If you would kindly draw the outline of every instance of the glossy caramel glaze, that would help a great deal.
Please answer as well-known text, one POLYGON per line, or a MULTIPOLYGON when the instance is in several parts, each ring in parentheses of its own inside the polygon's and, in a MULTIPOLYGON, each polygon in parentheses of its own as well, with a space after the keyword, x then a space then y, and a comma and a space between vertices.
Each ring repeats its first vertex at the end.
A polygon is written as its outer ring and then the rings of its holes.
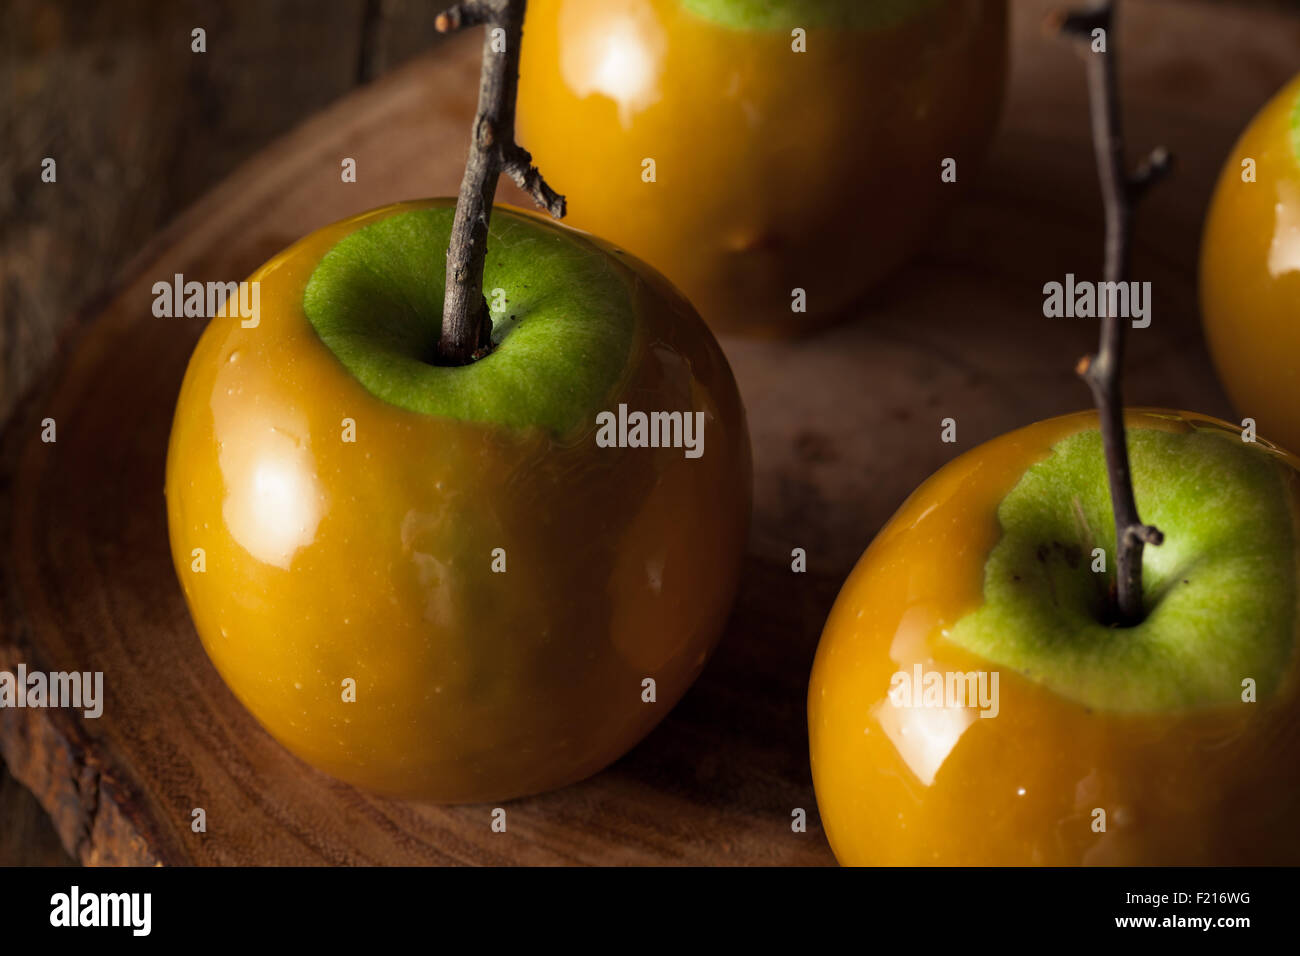
POLYGON ((1260 434, 1300 454, 1300 154, 1300 75, 1296 76, 1254 119, 1225 162, 1209 211, 1202 244, 1200 282, 1204 327, 1217 372, 1239 415, 1255 419, 1260 434), (1243 160, 1254 160, 1254 182, 1243 181, 1243 160))
POLYGON ((1006 8, 1002 0, 947 0, 886 30, 807 29, 806 52, 793 52, 790 30, 736 30, 689 13, 675 0, 533 0, 528 9, 519 96, 519 137, 554 187, 568 196, 570 223, 617 242, 657 267, 682 289, 714 328, 772 334, 807 330, 832 320, 847 304, 917 251, 941 210, 972 180, 997 119, 1003 90, 1006 53, 1006 8), (940 182, 941 161, 957 159, 957 184, 940 182), (792 313, 793 289, 805 290, 807 311, 792 313), (655 160, 655 182, 643 181, 645 159, 655 160))
MULTIPOLYGON (((1030 466, 1048 455, 1053 444, 1078 430, 1096 427, 1096 413, 1086 412, 1045 421, 999 437, 955 459, 914 492, 876 538, 849 576, 827 622, 812 671, 808 708, 812 768, 820 814, 835 856, 845 865, 998 865, 1295 863, 1300 861, 1300 676, 1295 653, 1279 694, 1259 703, 1178 713, 1125 715, 1091 711, 1014 672, 1001 668, 997 715, 987 720, 972 708, 907 708, 894 706, 888 695, 894 673, 988 671, 991 665, 945 639, 945 634, 982 600, 984 563, 999 537, 997 506, 1030 466), (1096 808, 1106 810, 1106 832, 1093 831, 1096 808)), ((1230 427, 1206 417, 1183 412, 1129 411, 1128 426, 1175 430, 1230 427)), ((1300 514, 1300 487, 1292 457, 1276 452, 1291 469, 1292 514, 1300 514)))
MULTIPOLYGON (((214 318, 193 353, 177 405, 167 461, 167 506, 174 563, 204 648, 232 691, 274 737, 302 759, 351 783, 385 793, 444 802, 499 800, 561 786, 600 770, 646 735, 690 686, 720 636, 735 591, 750 513, 751 465, 745 418, 729 367, 711 335, 688 304, 651 270, 591 239, 632 288, 637 328, 624 376, 605 407, 706 412, 704 456, 688 460, 680 448, 598 448, 592 427, 559 440, 538 429, 515 430, 417 414, 380 402, 355 381, 317 336, 302 312, 303 290, 317 262, 344 234, 418 203, 389 207, 318 230, 265 264, 250 278, 261 282, 261 324, 244 329, 237 318, 214 318), (506 573, 490 570, 497 547, 505 550, 506 573), (657 702, 642 701, 646 678, 656 681, 657 702), (195 548, 205 552, 206 572, 193 571, 195 548), (355 442, 342 441, 346 418, 355 422, 355 442), (347 679, 355 680, 355 703, 344 700, 347 679)), ((499 206, 494 217, 522 214, 499 206)))

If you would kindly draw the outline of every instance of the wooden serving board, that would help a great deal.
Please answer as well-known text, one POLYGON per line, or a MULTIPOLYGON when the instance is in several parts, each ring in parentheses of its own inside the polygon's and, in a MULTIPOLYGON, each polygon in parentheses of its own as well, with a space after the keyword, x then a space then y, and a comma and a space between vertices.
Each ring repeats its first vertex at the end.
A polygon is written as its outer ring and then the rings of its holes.
MULTIPOLYGON (((0 710, 0 749, 13 774, 36 793, 71 854, 96 864, 551 863, 825 864, 833 861, 818 823, 807 758, 804 690, 816 642, 837 587, 871 537, 912 489, 945 461, 997 433, 1089 403, 1071 367, 1094 344, 1094 322, 1042 317, 1042 284, 1070 273, 1096 277, 1100 268, 1100 206, 1087 125, 1083 67, 1067 44, 1040 29, 1051 3, 1016 0, 1010 96, 991 161, 926 255, 860 307, 861 316, 817 337, 786 344, 724 339, 748 408, 756 455, 755 525, 744 583, 725 639, 697 686, 647 740, 614 766, 578 786, 509 804, 507 833, 492 833, 489 806, 438 807, 374 798, 312 770, 273 743, 226 689, 200 649, 169 562, 162 489, 165 448, 175 397, 200 324, 152 317, 150 285, 165 276, 236 279, 301 235, 341 217, 404 197, 456 193, 473 109, 479 41, 468 36, 335 104, 242 168, 142 251, 118 286, 79 322, 55 370, 19 410, 0 445, 0 601, 0 669, 104 671, 104 717, 88 721, 63 710, 0 710), (340 159, 356 157, 360 182, 340 183, 340 159), (795 546, 809 553, 808 574, 788 570, 795 546), (957 420, 957 444, 939 441, 944 417, 957 420), (41 443, 41 422, 56 419, 58 443, 41 443), (808 811, 808 832, 791 832, 794 809, 808 811), (190 831, 195 807, 206 810, 207 832, 190 831)), ((1203 349, 1195 297, 1195 261, 1201 219, 1217 169, 1247 118, 1300 66, 1300 20, 1185 2, 1126 3, 1122 76, 1133 152, 1164 142, 1178 155, 1178 170, 1141 208, 1134 277, 1154 282, 1154 324, 1130 338, 1128 399, 1231 416, 1203 349)), ((503 185, 499 198, 524 205, 521 195, 503 185)))

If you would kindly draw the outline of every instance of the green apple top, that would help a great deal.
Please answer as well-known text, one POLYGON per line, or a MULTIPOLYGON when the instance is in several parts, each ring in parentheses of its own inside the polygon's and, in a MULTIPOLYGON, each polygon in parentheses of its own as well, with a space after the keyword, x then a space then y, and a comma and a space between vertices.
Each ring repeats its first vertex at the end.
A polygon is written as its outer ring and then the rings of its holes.
POLYGON ((402 211, 370 223, 346 236, 323 257, 306 286, 302 307, 318 335, 345 367, 377 398, 413 412, 519 427, 538 426, 559 437, 586 423, 624 375, 634 327, 631 285, 639 280, 631 270, 610 266, 618 261, 586 235, 523 211, 498 208, 492 219, 483 281, 493 322, 493 352, 467 366, 446 367, 433 363, 441 327, 446 252, 456 207, 450 204, 402 211))
POLYGON ((1115 711, 1170 710, 1238 701, 1244 677, 1255 679, 1261 696, 1275 690, 1293 651, 1297 624, 1297 578, 1291 470, 1272 454, 1224 429, 1202 426, 1184 433, 1130 427, 1128 434, 1133 482, 1143 518, 1167 532, 1163 545, 1145 549, 1143 565, 1144 621, 1130 628, 1113 627, 1105 618, 1108 561, 1114 561, 1115 533, 1100 432, 1086 429, 1061 440, 1048 457, 1030 468, 997 509, 1002 535, 984 567, 984 604, 955 623, 949 640, 1091 708, 1115 711))
POLYGON ((695 15, 734 29, 765 30, 785 30, 801 27, 806 29, 829 28, 870 30, 888 28, 940 6, 940 0, 681 0, 683 7, 695 15))

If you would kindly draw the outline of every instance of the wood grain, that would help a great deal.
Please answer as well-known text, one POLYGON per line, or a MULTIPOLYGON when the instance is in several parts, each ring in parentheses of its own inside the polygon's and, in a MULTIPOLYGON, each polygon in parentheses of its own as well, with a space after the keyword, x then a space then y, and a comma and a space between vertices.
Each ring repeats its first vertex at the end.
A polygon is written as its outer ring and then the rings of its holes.
POLYGON ((3 812, 3 824, 0 828, 0 865, 33 865, 50 866, 69 865, 74 862, 64 849, 47 815, 33 794, 13 777, 0 762, 0 808, 3 812))
POLYGON ((243 160, 331 102, 438 41, 429 4, 412 0, 261 0, 255 3, 214 3, 203 0, 98 0, 0 0, 0 179, 0 422, 43 368, 70 316, 119 272, 136 249, 243 160), (47 156, 57 160, 57 184, 40 182, 41 161, 47 156), (207 52, 191 51, 191 29, 207 31, 207 52))
MULTIPOLYGON (((1010 428, 1088 404, 1072 363, 1094 343, 1092 322, 1042 318, 1043 282, 1100 270, 1100 206, 1087 128, 1082 67, 1067 46, 1039 31, 1049 3, 1016 3, 1014 69, 1004 125, 988 167, 926 256, 859 307, 859 317, 818 337, 789 344, 725 339, 750 415, 756 470, 755 526, 745 580, 727 636, 698 684, 653 735, 612 768, 577 786, 508 805, 508 833, 491 833, 488 806, 441 808, 373 798, 318 774, 279 748, 234 701, 205 658, 188 618, 168 558, 161 485, 170 413, 198 324, 151 317, 149 287, 158 277, 238 278, 300 234, 356 211, 417 194, 455 194, 474 95, 476 40, 469 36, 332 106, 244 166, 141 252, 118 288, 86 316, 58 369, 21 406, 0 447, 1 666, 105 671, 104 718, 87 722, 62 711, 0 710, 0 753, 51 814, 68 851, 91 863, 595 863, 816 864, 833 862, 817 821, 807 762, 803 696, 817 636, 838 584, 874 533, 914 486, 952 456, 1010 428), (358 157, 359 183, 339 183, 341 156, 358 157), (809 573, 788 571, 793 547, 808 549, 809 573), (940 442, 940 418, 958 420, 958 444, 940 442), (39 421, 58 420, 58 443, 39 442, 39 421), (795 808, 809 811, 808 833, 790 831, 795 808), (194 807, 207 810, 207 833, 189 829, 194 807)), ((1278 16, 1155 0, 1127 5, 1123 78, 1132 151, 1163 141, 1179 156, 1180 168, 1142 207, 1133 276, 1155 284, 1154 323, 1130 339, 1129 400, 1230 415, 1203 351, 1195 302, 1195 253, 1200 221, 1217 168, 1246 119, 1300 66, 1300 23, 1278 16)), ((502 199, 523 202, 503 184, 502 199)))
MULTIPOLYGON (((269 0, 233 5, 203 0, 177 0, 164 4, 133 0, 0 0, 0 221, 0 424, 5 421, 21 393, 39 380, 73 314, 119 272, 137 248, 243 160, 328 103, 439 42, 428 3, 416 0, 269 0), (48 155, 58 160, 58 186, 39 182, 40 161, 48 155), (206 55, 191 52, 190 31, 201 24, 212 42, 206 55)), ((47 861, 45 846, 54 830, 33 825, 19 842, 0 839, 0 864, 47 861)), ((0 789, 0 821, 26 819, 27 806, 15 785, 0 789)))

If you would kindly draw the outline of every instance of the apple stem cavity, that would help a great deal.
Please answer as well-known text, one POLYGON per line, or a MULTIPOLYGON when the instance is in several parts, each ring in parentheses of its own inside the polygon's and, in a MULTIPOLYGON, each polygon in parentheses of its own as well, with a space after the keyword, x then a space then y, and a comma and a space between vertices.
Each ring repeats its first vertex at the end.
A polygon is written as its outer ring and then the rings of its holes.
POLYGON ((478 106, 472 133, 472 142, 460 190, 447 254, 446 279, 440 339, 434 362, 441 365, 467 365, 491 351, 492 320, 482 288, 489 225, 498 177, 503 171, 555 218, 563 218, 566 210, 565 198, 553 191, 533 164, 531 154, 515 142, 515 120, 521 41, 527 0, 466 0, 441 12, 434 23, 439 32, 445 33, 480 24, 485 26, 478 106))
MULTIPOLYGON (((1105 281, 1117 283, 1125 280, 1129 266, 1134 208, 1146 189, 1168 171, 1172 161, 1166 149, 1158 148, 1132 173, 1128 172, 1125 156, 1116 64, 1116 43, 1112 28, 1115 17, 1115 0, 1106 0, 1084 10, 1070 12, 1057 18, 1054 24, 1065 34, 1076 39, 1086 56, 1092 133, 1105 212, 1105 281)), ((1103 312, 1098 352, 1081 359, 1075 369, 1090 389, 1098 410, 1116 531, 1115 585, 1111 600, 1111 624, 1129 627, 1143 620, 1142 563, 1145 544, 1160 545, 1165 537, 1156 527, 1141 522, 1134 497, 1125 429, 1122 389, 1125 319, 1108 309, 1103 312)))

